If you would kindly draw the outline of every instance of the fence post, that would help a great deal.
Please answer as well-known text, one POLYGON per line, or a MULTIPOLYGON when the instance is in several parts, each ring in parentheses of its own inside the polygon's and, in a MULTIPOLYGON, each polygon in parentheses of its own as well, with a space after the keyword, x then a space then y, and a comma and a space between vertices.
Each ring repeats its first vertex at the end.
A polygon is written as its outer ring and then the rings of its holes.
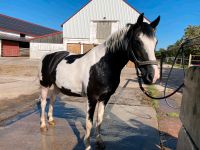
POLYGON ((163 64, 164 56, 162 52, 161 53, 160 66, 160 82, 162 82, 162 76, 163 64))
POLYGON ((189 58, 188 68, 189 67, 191 66, 191 62, 192 56, 190 53, 189 58))

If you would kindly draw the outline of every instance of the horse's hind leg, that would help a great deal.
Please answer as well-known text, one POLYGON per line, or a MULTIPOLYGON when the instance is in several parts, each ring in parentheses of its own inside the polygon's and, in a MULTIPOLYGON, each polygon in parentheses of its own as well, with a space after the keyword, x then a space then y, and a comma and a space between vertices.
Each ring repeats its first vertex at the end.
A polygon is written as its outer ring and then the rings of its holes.
POLYGON ((50 94, 50 100, 48 114, 48 122, 50 126, 55 126, 55 122, 53 117, 53 113, 54 105, 56 98, 57 94, 59 93, 57 88, 55 87, 54 87, 50 94))
POLYGON ((48 88, 47 87, 43 87, 42 85, 41 92, 41 123, 40 127, 41 131, 46 131, 47 129, 47 127, 45 121, 45 110, 47 101, 46 103, 46 101, 48 93, 48 88))

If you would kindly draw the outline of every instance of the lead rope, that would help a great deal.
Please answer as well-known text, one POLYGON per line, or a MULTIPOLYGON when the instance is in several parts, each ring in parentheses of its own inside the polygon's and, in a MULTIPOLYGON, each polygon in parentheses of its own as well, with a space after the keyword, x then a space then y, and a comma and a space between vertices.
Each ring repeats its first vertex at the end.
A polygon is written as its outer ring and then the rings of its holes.
MULTIPOLYGON (((142 90, 145 95, 153 99, 162 100, 160 99, 165 99, 173 95, 178 91, 184 86, 184 83, 183 83, 174 91, 170 94, 166 96, 165 93, 163 97, 154 97, 152 96, 143 88, 142 83, 142 79, 140 75, 139 74, 138 67, 136 70, 137 73, 139 86, 141 90, 142 90)), ((164 91, 166 91, 165 89, 164 91)))
MULTIPOLYGON (((180 52, 182 53, 182 59, 183 57, 184 58, 183 49, 183 44, 187 41, 183 41, 176 55, 171 68, 168 75, 167 80, 164 87, 164 96, 160 97, 154 97, 152 96, 143 88, 142 83, 142 79, 139 73, 138 64, 136 63, 135 62, 136 72, 138 79, 139 86, 143 93, 147 96, 153 99, 158 100, 164 99, 167 105, 172 108, 176 109, 180 109, 177 107, 175 107, 170 104, 169 103, 167 99, 168 98, 170 97, 180 90, 184 85, 184 83, 181 84, 178 88, 168 95, 166 95, 167 83, 168 85, 169 78, 171 74, 173 68, 176 60, 180 52)), ((184 74, 185 76, 184 60, 184 59, 182 61, 183 71, 184 69, 184 74)))

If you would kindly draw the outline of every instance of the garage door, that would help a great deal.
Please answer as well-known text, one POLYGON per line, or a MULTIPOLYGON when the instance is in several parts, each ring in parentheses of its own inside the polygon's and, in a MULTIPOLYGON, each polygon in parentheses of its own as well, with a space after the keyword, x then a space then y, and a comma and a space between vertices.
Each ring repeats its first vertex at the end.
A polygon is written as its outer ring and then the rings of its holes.
POLYGON ((2 49, 3 53, 2 51, 2 56, 6 57, 10 57, 19 56, 19 42, 11 41, 3 40, 2 43, 2 49))

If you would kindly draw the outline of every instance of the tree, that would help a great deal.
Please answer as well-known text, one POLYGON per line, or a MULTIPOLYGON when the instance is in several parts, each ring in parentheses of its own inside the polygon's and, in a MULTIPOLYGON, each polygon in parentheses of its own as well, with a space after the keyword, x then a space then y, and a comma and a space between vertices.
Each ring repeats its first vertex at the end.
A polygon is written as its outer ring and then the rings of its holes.
POLYGON ((155 52, 156 58, 160 59, 161 58, 162 54, 165 54, 166 50, 162 48, 159 49, 159 50, 155 52))
POLYGON ((196 38, 188 43, 188 47, 186 47, 185 54, 187 56, 191 55, 189 54, 196 55, 200 55, 200 32, 200 26, 193 26, 189 25, 185 30, 184 38, 186 39, 196 38), (195 37, 199 37, 199 38, 197 38, 195 37))
POLYGON ((189 25, 185 30, 184 36, 182 37, 187 38, 193 38, 199 36, 200 36, 200 26, 195 26, 189 25))

